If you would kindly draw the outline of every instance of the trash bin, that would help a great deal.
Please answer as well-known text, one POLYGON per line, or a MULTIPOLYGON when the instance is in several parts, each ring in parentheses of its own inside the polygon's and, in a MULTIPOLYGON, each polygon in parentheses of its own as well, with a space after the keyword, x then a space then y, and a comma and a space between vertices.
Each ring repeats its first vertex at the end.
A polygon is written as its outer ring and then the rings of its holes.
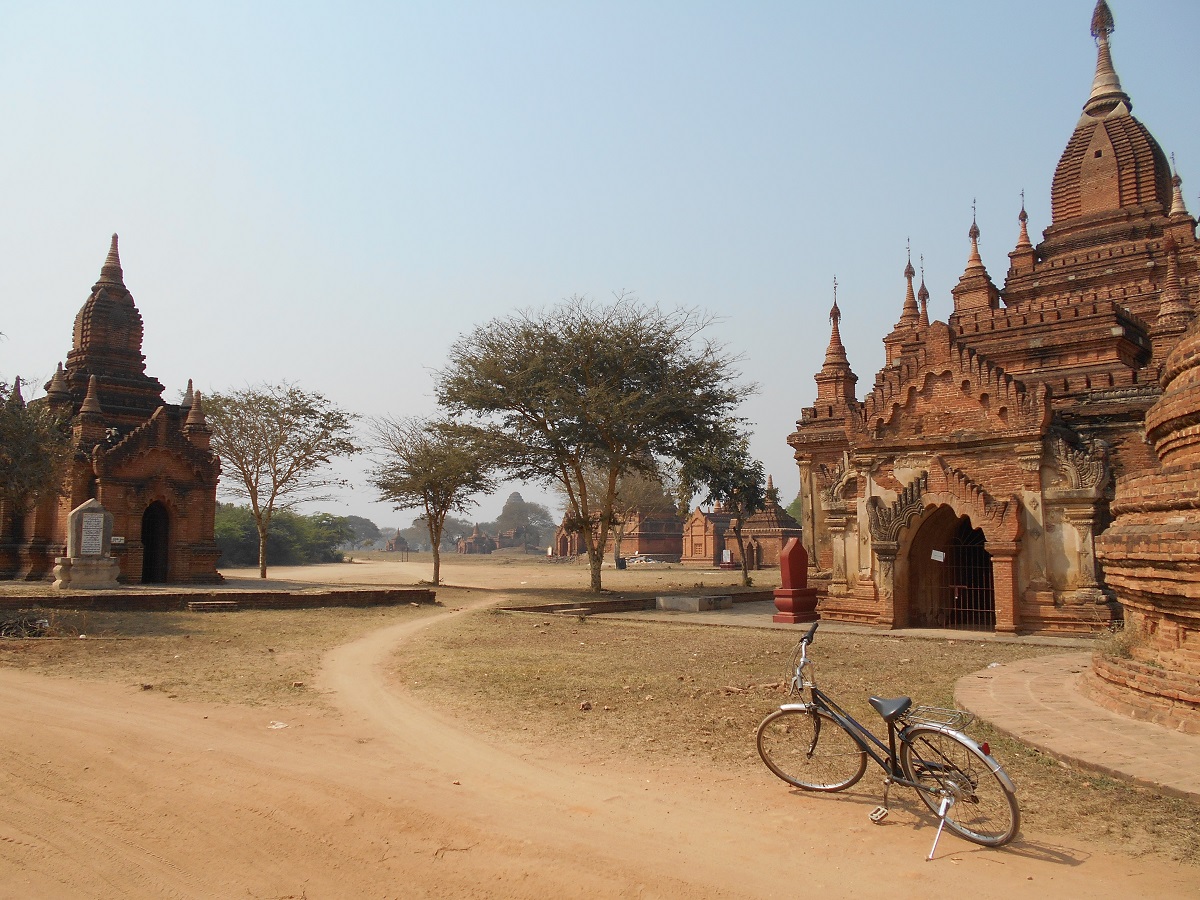
POLYGON ((622 570, 626 569, 626 558, 622 557, 616 557, 616 568, 622 570))

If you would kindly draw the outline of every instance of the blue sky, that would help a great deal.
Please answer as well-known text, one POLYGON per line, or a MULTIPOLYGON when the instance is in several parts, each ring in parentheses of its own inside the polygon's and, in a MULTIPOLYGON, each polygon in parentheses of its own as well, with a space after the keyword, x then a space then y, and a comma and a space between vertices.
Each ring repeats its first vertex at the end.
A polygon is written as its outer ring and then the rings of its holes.
MULTIPOLYGON (((70 348, 72 320, 100 269, 111 232, 119 232, 126 280, 144 317, 147 366, 175 401, 190 376, 203 391, 287 377, 365 416, 432 413, 432 374, 456 337, 477 323, 580 293, 601 299, 623 289, 664 307, 696 306, 722 317, 714 330, 760 389, 742 408, 755 429, 753 448, 789 500, 799 483, 786 436, 811 402, 828 335, 832 279, 838 276, 843 335, 862 394, 883 361, 881 339, 901 314, 906 239, 924 259, 933 317, 945 319, 967 255, 973 200, 977 205, 984 262, 1001 285, 1024 191, 1034 240, 1049 223, 1050 177, 1089 92, 1096 54, 1089 27, 1093 1, 754 3, 0 3, 0 260, 5 272, 0 373, 44 381, 70 348)), ((1112 56, 1135 113, 1177 159, 1190 210, 1200 210, 1200 118, 1194 77, 1200 5, 1190 0, 1109 0, 1117 23, 1112 56)), ((320 507, 398 525, 413 517, 375 502, 360 461, 342 468, 357 487, 320 507)), ((478 519, 494 518, 512 485, 478 507, 478 519)))

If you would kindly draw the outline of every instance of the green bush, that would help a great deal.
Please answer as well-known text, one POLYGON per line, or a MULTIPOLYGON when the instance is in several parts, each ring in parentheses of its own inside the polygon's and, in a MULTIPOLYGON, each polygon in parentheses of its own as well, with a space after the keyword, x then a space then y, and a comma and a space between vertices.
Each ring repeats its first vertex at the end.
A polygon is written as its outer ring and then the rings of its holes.
MULTIPOLYGON (((347 518, 320 513, 305 516, 286 510, 279 510, 272 516, 266 546, 267 564, 271 566, 339 562, 344 558, 339 547, 352 537, 353 532, 347 518)), ((222 552, 217 565, 224 567, 256 566, 258 562, 258 532, 253 514, 248 506, 220 503, 217 508, 215 520, 215 541, 222 552)))

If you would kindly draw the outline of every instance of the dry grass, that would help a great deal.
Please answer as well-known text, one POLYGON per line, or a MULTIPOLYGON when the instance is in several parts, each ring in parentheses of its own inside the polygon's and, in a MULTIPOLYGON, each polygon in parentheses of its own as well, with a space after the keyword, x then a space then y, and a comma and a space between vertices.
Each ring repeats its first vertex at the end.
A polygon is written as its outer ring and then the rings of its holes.
POLYGON ((322 706, 322 699, 310 687, 323 653, 375 628, 406 618, 431 614, 434 606, 357 609, 338 608, 224 613, 165 612, 146 613, 41 611, 37 614, 51 620, 51 637, 28 640, 0 639, 0 666, 30 669, 49 675, 95 679, 147 686, 181 699, 250 705, 322 706))
MULTIPOLYGON (((486 611, 423 634, 394 661, 401 677, 431 702, 458 713, 485 730, 518 743, 561 746, 577 758, 613 758, 631 753, 716 771, 747 766, 765 772, 753 746, 759 721, 784 699, 787 662, 797 636, 768 630, 690 626, 486 611)), ((1129 852, 1158 854, 1195 864, 1200 857, 1200 806, 1103 777, 1077 772, 978 723, 968 733, 987 741, 1017 783, 1026 829, 1108 840, 1129 852)), ((868 726, 883 724, 865 702, 868 694, 913 696, 921 704, 950 706, 955 679, 993 663, 1062 651, 1051 648, 824 632, 813 647, 818 683, 868 726)), ((872 776, 862 783, 870 794, 880 781, 872 776)))

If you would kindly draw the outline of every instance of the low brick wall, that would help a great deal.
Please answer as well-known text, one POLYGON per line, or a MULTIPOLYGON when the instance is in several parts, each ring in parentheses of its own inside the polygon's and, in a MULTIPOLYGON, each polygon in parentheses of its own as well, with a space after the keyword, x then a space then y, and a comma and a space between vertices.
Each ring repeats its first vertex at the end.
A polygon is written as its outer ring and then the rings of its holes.
POLYGON ((1200 678, 1190 674, 1163 669, 1130 659, 1110 659, 1097 654, 1093 660, 1090 674, 1084 682, 1087 693, 1095 702, 1109 710, 1141 720, 1153 722, 1183 733, 1200 735, 1200 678))
POLYGON ((191 591, 176 593, 165 592, 109 591, 20 596, 0 599, 0 610, 49 609, 136 611, 175 611, 187 609, 187 603, 220 601, 237 603, 239 609, 298 609, 309 608, 391 606, 415 603, 427 604, 435 602, 435 593, 431 589, 356 589, 290 592, 286 591, 191 591))

